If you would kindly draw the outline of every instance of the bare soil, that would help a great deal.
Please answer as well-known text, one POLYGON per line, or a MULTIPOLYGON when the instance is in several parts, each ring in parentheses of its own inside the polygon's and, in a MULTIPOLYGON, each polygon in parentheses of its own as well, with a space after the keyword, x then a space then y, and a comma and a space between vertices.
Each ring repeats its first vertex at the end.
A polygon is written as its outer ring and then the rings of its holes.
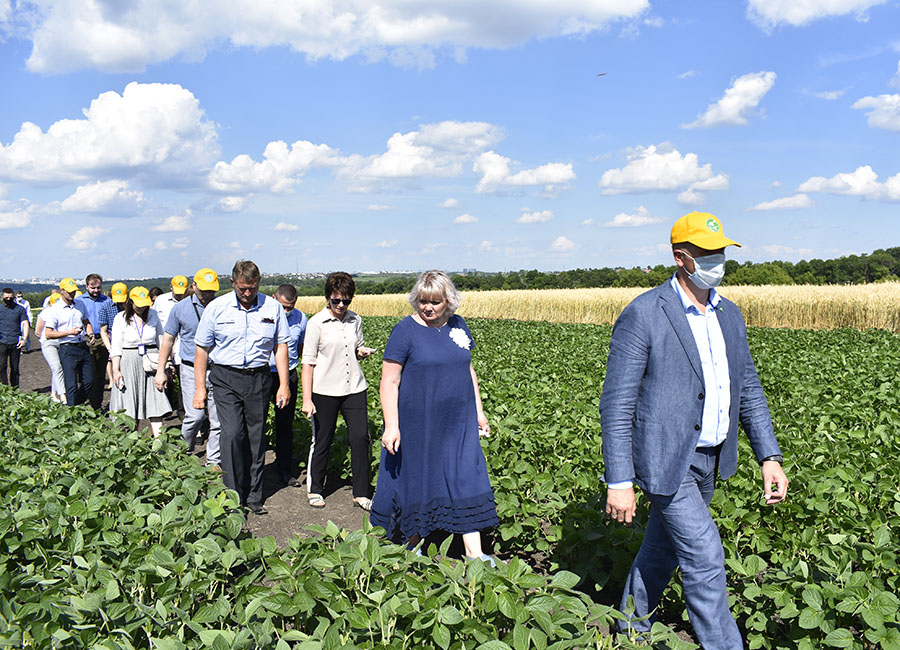
MULTIPOLYGON (((304 536, 314 534, 306 528, 312 525, 325 526, 329 520, 342 528, 353 529, 361 528, 367 513, 353 504, 350 484, 329 476, 325 494, 326 508, 314 509, 308 505, 305 486, 305 473, 298 477, 303 487, 296 488, 286 486, 280 479, 274 465, 274 451, 270 449, 266 454, 266 467, 264 471, 264 490, 265 504, 268 514, 259 516, 248 514, 248 527, 255 536, 262 537, 272 535, 280 546, 285 546, 294 535, 304 536)), ((22 354, 20 362, 20 391, 50 394, 50 371, 40 351, 40 342, 31 334, 31 352, 22 354)), ((174 414, 164 421, 165 427, 180 428, 181 420, 174 414)), ((197 448, 198 461, 205 462, 205 443, 197 448)), ((104 405, 108 404, 109 390, 107 385, 104 395, 104 405)))

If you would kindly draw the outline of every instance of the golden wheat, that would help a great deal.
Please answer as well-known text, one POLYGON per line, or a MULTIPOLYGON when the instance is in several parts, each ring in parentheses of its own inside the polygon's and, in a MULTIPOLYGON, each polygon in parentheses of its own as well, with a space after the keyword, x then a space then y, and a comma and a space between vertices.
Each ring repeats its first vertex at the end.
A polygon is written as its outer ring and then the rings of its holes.
MULTIPOLYGON (((756 286, 722 287, 721 294, 739 305, 749 326, 825 329, 843 327, 885 329, 900 333, 900 283, 880 283, 865 285, 833 286, 756 286)), ((469 318, 513 319, 571 323, 613 323, 623 308, 646 288, 597 288, 590 289, 528 290, 465 292, 458 313, 469 318)), ((358 295, 353 300, 353 310, 364 316, 402 316, 413 312, 404 294, 358 295)), ((322 297, 300 297, 296 306, 308 313, 318 311, 325 305, 322 297)))

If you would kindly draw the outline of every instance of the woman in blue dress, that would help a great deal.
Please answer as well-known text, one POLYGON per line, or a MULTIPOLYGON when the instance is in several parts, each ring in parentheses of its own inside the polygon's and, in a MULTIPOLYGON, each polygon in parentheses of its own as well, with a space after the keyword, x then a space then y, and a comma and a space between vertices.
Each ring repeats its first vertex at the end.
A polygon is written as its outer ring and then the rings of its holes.
POLYGON ((482 552, 480 530, 497 524, 496 508, 478 433, 486 434, 491 430, 483 411, 476 375, 471 362, 472 336, 464 320, 454 313, 459 303, 459 294, 449 277, 441 271, 427 271, 421 274, 409 295, 409 300, 416 313, 404 319, 393 328, 385 348, 380 391, 384 421, 380 470, 370 516, 371 524, 383 527, 392 538, 400 537, 412 547, 432 531, 441 530, 462 535, 466 556, 470 559, 492 560, 482 552))

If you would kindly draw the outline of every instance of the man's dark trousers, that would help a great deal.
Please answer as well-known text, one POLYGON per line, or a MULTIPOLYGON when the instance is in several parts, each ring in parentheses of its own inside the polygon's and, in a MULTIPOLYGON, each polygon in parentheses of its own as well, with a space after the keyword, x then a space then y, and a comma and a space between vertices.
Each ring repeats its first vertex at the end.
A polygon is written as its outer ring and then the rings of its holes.
POLYGON ((263 504, 263 472, 266 448, 265 428, 272 378, 268 366, 255 370, 241 370, 213 363, 210 373, 210 381, 214 388, 216 407, 220 423, 220 454, 224 485, 238 492, 241 505, 263 504))
POLYGON ((275 401, 277 392, 279 386, 277 373, 271 373, 272 379, 270 393, 271 402, 275 405, 275 442, 276 464, 280 478, 294 477, 293 452, 293 424, 298 393, 298 375, 296 369, 290 371, 289 376, 290 399, 287 405, 279 409, 275 401))
POLYGON ((0 384, 9 385, 19 387, 19 364, 21 351, 15 343, 0 343, 0 384), (7 375, 7 367, 8 369, 8 378, 7 375))
POLYGON ((85 403, 95 380, 93 362, 87 344, 82 343, 60 343, 59 348, 60 362, 63 370, 67 404, 73 406, 85 403))
POLYGON ((97 411, 101 408, 106 381, 106 370, 109 359, 109 352, 98 335, 90 345, 90 353, 94 375, 94 380, 88 396, 88 400, 91 406, 97 411))

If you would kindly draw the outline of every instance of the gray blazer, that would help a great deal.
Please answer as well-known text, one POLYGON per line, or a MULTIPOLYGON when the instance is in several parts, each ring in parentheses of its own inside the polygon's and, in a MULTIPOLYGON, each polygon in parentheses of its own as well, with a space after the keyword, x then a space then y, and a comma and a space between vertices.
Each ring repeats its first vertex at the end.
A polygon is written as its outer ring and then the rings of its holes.
MULTIPOLYGON (((605 480, 609 483, 632 480, 646 492, 670 496, 677 491, 689 468, 699 439, 704 399, 704 387, 700 356, 679 296, 668 282, 639 296, 626 307, 615 323, 600 404, 605 480)), ((739 309, 734 303, 723 298, 716 309, 726 346, 731 389, 730 427, 719 458, 719 471, 723 480, 735 474, 737 464, 737 425, 742 424, 758 461, 781 452, 776 440, 768 407, 747 343, 745 322, 739 309)))

